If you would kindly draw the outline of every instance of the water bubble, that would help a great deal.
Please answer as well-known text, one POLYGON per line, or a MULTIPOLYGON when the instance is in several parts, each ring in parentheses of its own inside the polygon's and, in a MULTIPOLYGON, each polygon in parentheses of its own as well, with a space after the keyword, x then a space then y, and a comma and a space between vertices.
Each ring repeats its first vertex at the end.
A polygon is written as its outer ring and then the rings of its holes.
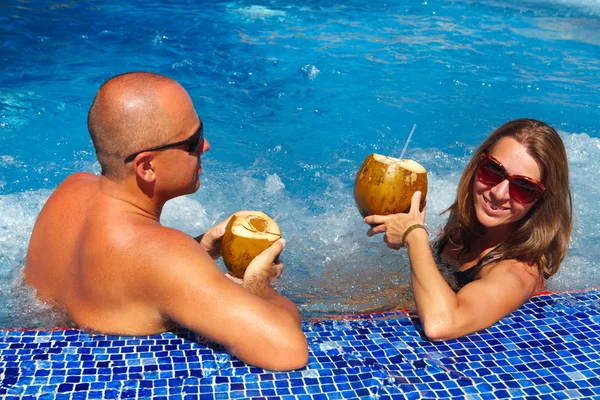
POLYGON ((311 80, 314 80, 316 77, 320 72, 320 70, 315 66, 310 64, 306 64, 302 69, 303 73, 311 80))

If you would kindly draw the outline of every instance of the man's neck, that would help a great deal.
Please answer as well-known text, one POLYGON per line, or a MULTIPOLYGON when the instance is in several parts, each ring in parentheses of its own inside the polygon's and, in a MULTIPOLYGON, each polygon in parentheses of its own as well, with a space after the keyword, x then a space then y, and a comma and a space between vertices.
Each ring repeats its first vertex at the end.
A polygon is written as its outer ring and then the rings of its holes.
POLYGON ((122 203, 126 211, 132 213, 159 221, 165 201, 158 198, 158 196, 150 196, 139 188, 134 178, 127 178, 120 181, 112 180, 102 175, 100 177, 100 193, 122 203))

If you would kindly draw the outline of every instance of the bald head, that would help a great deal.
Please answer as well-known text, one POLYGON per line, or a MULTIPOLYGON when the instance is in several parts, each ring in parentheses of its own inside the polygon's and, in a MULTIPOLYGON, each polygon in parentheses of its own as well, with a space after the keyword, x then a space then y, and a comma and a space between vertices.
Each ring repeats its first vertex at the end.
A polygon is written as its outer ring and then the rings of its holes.
POLYGON ((175 81, 162 75, 144 72, 134 72, 112 77, 101 86, 88 113, 88 127, 103 174, 109 178, 120 179, 126 176, 128 169, 124 161, 127 156, 138 151, 168 143, 182 131, 185 117, 192 117, 196 115, 190 98, 185 90, 175 81))

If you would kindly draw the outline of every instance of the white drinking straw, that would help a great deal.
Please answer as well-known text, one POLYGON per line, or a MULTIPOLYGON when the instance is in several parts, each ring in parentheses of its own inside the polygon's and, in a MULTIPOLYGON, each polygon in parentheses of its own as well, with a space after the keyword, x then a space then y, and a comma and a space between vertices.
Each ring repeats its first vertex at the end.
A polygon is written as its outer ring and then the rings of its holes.
POLYGON ((418 125, 414 124, 406 142, 403 149, 401 154, 400 157, 401 161, 403 158, 403 156, 405 152, 413 134, 417 126, 418 125))

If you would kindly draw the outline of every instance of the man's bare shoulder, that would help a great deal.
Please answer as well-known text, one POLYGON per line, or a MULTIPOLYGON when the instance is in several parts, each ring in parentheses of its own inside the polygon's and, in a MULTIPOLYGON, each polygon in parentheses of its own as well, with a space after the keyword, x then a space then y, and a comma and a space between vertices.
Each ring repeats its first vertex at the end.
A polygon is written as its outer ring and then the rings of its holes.
POLYGON ((45 252, 48 247, 54 245, 64 247, 64 241, 74 241, 80 236, 85 214, 89 207, 90 201, 96 197, 99 191, 98 187, 99 177, 90 173, 76 173, 66 178, 55 190, 47 200, 36 221, 30 242, 29 250, 34 252, 45 252), (49 241, 51 237, 56 237, 56 242, 49 241))
MULTIPOLYGON (((128 268, 136 278, 135 284, 138 294, 164 311, 165 304, 172 302, 174 296, 183 301, 197 301, 201 293, 208 292, 221 288, 223 284, 229 283, 220 268, 195 239, 179 230, 158 225, 140 229, 139 234, 135 240, 134 253, 128 256, 132 261, 128 268)), ((127 251, 126 246, 120 245, 122 251, 127 251)))
POLYGON ((58 188, 62 188, 76 186, 84 185, 97 184, 100 178, 96 175, 92 173, 86 172, 78 172, 67 177, 63 181, 58 188))
POLYGON ((67 198, 77 198, 86 197, 97 193, 98 189, 99 177, 91 173, 85 172, 80 172, 69 176, 57 187, 52 196, 52 200, 67 198))
POLYGON ((124 241, 117 245, 121 251, 125 252, 134 247, 136 256, 136 263, 143 263, 149 275, 153 280, 167 271, 184 271, 188 269, 208 270, 214 272, 220 271, 217 265, 196 240, 187 234, 177 229, 163 226, 158 223, 154 224, 142 224, 132 227, 133 229, 130 233, 135 235, 128 244, 124 241))
POLYGON ((139 241, 139 246, 144 247, 152 247, 163 250, 167 253, 173 255, 180 253, 184 254, 195 253, 202 251, 200 244, 191 236, 175 228, 167 227, 160 224, 161 223, 146 223, 132 224, 131 227, 139 241))

